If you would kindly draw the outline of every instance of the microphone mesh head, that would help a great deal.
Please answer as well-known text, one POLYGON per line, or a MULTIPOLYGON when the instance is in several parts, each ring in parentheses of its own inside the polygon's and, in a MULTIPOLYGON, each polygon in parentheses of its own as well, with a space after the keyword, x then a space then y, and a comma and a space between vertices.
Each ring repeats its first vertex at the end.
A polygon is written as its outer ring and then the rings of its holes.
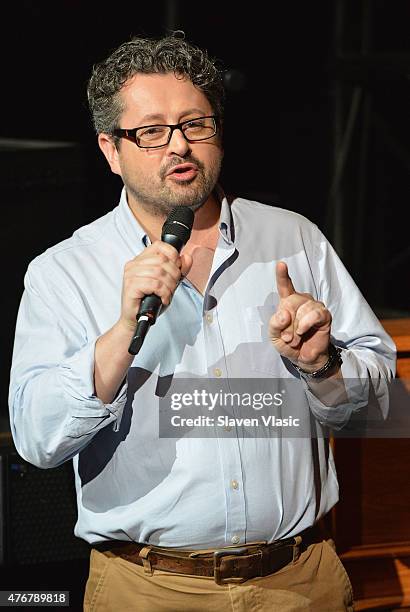
POLYGON ((187 241, 188 241, 192 230, 194 219, 194 212, 189 207, 179 206, 173 209, 168 216, 162 228, 162 236, 169 234, 174 235, 181 239, 185 245, 187 241))

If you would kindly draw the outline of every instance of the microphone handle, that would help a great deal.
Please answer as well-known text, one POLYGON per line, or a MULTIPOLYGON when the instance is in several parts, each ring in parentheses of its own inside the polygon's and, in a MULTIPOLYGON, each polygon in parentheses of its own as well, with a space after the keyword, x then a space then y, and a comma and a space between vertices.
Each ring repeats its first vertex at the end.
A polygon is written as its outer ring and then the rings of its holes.
MULTIPOLYGON (((155 324, 157 316, 159 315, 162 307, 162 302, 160 297, 155 294, 151 294, 144 297, 141 301, 139 310, 136 316, 137 322, 136 330, 128 349, 129 354, 136 355, 141 348, 147 333, 151 325, 155 324)), ((173 234, 165 234, 160 237, 162 241, 172 245, 177 249, 178 253, 182 250, 184 243, 179 237, 173 234)))
POLYGON ((141 348, 146 335, 150 326, 149 319, 146 315, 140 318, 137 324, 135 333, 130 343, 128 350, 129 354, 134 355, 138 354, 138 353, 141 348))

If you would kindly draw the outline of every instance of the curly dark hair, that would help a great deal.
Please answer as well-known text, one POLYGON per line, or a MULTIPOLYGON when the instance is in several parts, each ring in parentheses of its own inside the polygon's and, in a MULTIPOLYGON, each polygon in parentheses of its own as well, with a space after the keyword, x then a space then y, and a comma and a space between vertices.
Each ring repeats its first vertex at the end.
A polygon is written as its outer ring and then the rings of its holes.
POLYGON ((122 44, 107 58, 94 66, 87 88, 88 101, 92 116, 94 126, 97 134, 102 132, 110 134, 119 126, 119 119, 124 109, 119 93, 125 82, 138 73, 152 74, 173 72, 177 76, 187 77, 198 89, 202 91, 210 103, 214 113, 221 118, 223 114, 224 92, 223 80, 221 72, 217 67, 215 61, 209 58, 207 52, 189 43, 180 36, 184 33, 177 32, 172 35, 157 39, 151 38, 136 37, 122 44))

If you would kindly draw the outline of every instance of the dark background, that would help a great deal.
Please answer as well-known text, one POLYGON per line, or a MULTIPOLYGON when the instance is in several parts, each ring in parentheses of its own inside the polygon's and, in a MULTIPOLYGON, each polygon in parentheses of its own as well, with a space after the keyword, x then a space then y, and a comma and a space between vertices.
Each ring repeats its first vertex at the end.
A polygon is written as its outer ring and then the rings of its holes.
POLYGON ((162 35, 174 29, 183 29, 189 42, 206 47, 224 71, 227 88, 225 127, 225 161, 221 182, 227 191, 291 209, 311 218, 325 232, 379 318, 410 317, 409 232, 407 209, 409 204, 410 2, 406 0, 335 0, 230 3, 212 0, 204 4, 179 1, 97 3, 78 0, 40 1, 22 0, 4 8, 1 41, 2 120, 0 126, 0 163, 3 216, 1 227, 3 297, 1 339, 0 432, 8 436, 7 389, 15 321, 27 262, 50 246, 69 236, 77 228, 116 206, 122 182, 111 173, 98 148, 88 113, 85 91, 92 65, 133 35, 162 35))

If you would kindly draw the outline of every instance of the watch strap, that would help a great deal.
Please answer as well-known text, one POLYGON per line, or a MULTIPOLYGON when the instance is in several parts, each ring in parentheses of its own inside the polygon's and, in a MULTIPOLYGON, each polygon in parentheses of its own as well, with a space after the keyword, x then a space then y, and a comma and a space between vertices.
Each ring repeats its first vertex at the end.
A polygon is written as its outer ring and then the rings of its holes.
POLYGON ((304 378, 311 379, 317 379, 324 378, 334 369, 336 365, 340 367, 343 362, 341 355, 341 349, 337 346, 330 342, 328 350, 329 356, 327 362, 320 368, 312 372, 305 370, 299 366, 293 363, 294 366, 304 378))

